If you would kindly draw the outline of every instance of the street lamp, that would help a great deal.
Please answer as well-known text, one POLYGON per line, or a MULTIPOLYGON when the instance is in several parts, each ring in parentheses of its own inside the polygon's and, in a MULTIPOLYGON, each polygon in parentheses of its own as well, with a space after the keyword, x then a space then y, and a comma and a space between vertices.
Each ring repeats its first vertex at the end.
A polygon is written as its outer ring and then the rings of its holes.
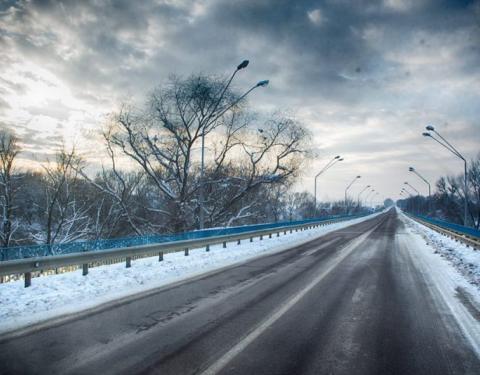
MULTIPOLYGON (((421 195, 420 194, 418 190, 410 184, 408 182, 404 182, 404 185, 408 186, 417 193, 417 196, 421 195)), ((413 206, 414 211, 418 213, 418 203, 416 199, 413 199, 413 206)), ((414 195, 410 193, 410 191, 405 188, 404 187, 404 191, 408 193, 412 199, 414 196, 414 195)))
POLYGON ((405 185, 410 187, 412 189, 418 194, 416 195, 420 195, 420 193, 417 189, 407 182, 404 182, 405 185))
POLYGON ((367 207, 368 205, 368 203, 369 199, 373 193, 377 192, 376 191, 373 187, 367 194, 364 199, 366 203, 367 207))
POLYGON ((358 174, 346 188, 345 191, 345 206, 346 214, 348 214, 347 197, 347 193, 349 189, 357 179, 361 178, 360 174, 359 176, 358 174))
POLYGON ((402 193, 407 194, 411 197, 415 196, 409 192, 409 191, 404 188, 402 188, 401 192, 404 192, 402 193))
POLYGON ((431 138, 448 150, 464 162, 464 225, 467 226, 468 208, 468 204, 467 175, 467 161, 454 146, 450 144, 447 140, 438 133, 433 126, 430 125, 425 127, 429 132, 422 133, 423 136, 431 138), (433 136, 430 131, 437 135, 441 140, 433 136))
POLYGON ((409 171, 414 173, 415 174, 425 182, 428 186, 428 206, 430 212, 431 206, 431 186, 429 182, 412 167, 409 167, 409 171))
POLYGON ((326 171, 338 162, 345 160, 338 155, 337 155, 324 166, 317 174, 314 179, 314 211, 315 209, 314 215, 316 215, 317 209, 317 178, 326 171))
POLYGON ((262 80, 248 90, 230 105, 227 105, 223 108, 218 108, 224 97, 226 92, 238 71, 246 68, 249 64, 249 60, 243 60, 237 67, 223 88, 216 103, 211 107, 208 108, 209 111, 202 121, 199 125, 202 129, 201 140, 202 147, 201 148, 201 168, 199 196, 200 214, 199 223, 200 229, 204 229, 204 184, 205 162, 205 129, 207 128, 216 121, 224 114, 247 96, 250 92, 259 87, 263 87, 268 86, 269 80, 262 80))
POLYGON ((367 189, 371 187, 371 185, 367 185, 363 190, 361 190, 357 197, 357 206, 360 206, 360 197, 363 192, 367 189))
POLYGON ((368 192, 365 198, 365 203, 366 201, 368 206, 368 200, 371 194, 375 192, 375 190, 376 189, 372 188, 371 191, 368 192))
POLYGON ((412 167, 409 167, 409 171, 414 173, 415 174, 425 182, 428 186, 429 198, 431 197, 431 186, 429 182, 421 175, 412 167))
POLYGON ((243 60, 237 67, 237 71, 243 69, 247 67, 249 63, 249 60, 243 60))
POLYGON ((268 85, 269 84, 269 80, 261 80, 263 81, 259 81, 256 85, 255 87, 264 87, 268 85))
POLYGON ((371 205, 374 209, 375 208, 374 203, 374 201, 373 201, 375 197, 379 195, 379 192, 376 192, 371 198, 370 203, 370 207, 371 205))

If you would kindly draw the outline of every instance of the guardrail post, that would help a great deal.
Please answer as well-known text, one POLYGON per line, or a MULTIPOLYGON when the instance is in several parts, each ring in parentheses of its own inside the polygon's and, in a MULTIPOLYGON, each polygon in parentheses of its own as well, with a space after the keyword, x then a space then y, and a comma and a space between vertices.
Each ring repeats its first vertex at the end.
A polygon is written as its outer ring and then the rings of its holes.
POLYGON ((163 252, 159 252, 159 260, 158 258, 159 262, 162 261, 163 261, 163 252))
POLYGON ((288 234, 287 233, 287 230, 284 230, 284 235, 288 234))
POLYGON ((184 250, 184 254, 185 256, 189 256, 189 248, 185 248, 184 250))
POLYGON ((224 241, 223 244, 223 248, 226 248, 226 241, 224 241))
POLYGON ((126 257, 126 268, 130 268, 131 266, 131 257, 126 257))
POLYGON ((241 240, 239 239, 238 238, 237 245, 240 245, 241 244, 241 240))
POLYGON ((292 228, 291 230, 290 228, 290 235, 293 231, 292 228))
POLYGON ((253 237, 250 237, 250 242, 253 242, 253 237))
POLYGON ((263 235, 260 235, 260 240, 263 240, 263 235))
POLYGON ((86 264, 82 264, 82 275, 85 276, 88 274, 88 264, 84 263, 86 264))
POLYGON ((277 237, 281 236, 280 235, 279 231, 278 233, 277 231, 277 237))
POLYGON ((210 246, 208 243, 206 246, 206 252, 209 252, 210 250, 210 246))
POLYGON ((24 274, 24 284, 25 288, 31 286, 31 272, 28 272, 24 274))
POLYGON ((269 233, 269 238, 272 238, 272 233, 269 233))

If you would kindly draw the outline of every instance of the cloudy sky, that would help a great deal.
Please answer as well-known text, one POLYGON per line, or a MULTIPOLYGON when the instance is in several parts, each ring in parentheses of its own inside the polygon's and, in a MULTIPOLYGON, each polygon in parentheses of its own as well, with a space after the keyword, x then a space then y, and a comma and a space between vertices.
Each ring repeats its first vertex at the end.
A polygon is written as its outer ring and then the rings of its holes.
POLYGON ((338 153, 346 159, 320 178, 321 198, 341 198, 346 186, 357 173, 363 177, 351 190, 355 194, 368 183, 384 196, 396 198, 405 179, 426 192, 420 180, 407 172, 410 164, 433 182, 438 176, 462 170, 462 163, 432 141, 421 136, 424 126, 431 123, 469 158, 476 156, 480 148, 480 2, 455 0, 333 0, 317 1, 239 0, 182 1, 178 0, 124 1, 0 1, 0 127, 14 128, 23 141, 22 163, 32 165, 46 159, 62 143, 78 143, 91 163, 97 162, 95 134, 105 120, 105 116, 125 100, 138 100, 172 73, 187 75, 193 72, 228 74, 243 59, 250 59, 250 66, 238 75, 235 85, 241 91, 261 79, 270 79, 270 87, 255 92, 249 100, 257 111, 287 110, 295 114, 313 133, 319 156, 304 172, 301 187, 313 191, 314 173, 338 153))

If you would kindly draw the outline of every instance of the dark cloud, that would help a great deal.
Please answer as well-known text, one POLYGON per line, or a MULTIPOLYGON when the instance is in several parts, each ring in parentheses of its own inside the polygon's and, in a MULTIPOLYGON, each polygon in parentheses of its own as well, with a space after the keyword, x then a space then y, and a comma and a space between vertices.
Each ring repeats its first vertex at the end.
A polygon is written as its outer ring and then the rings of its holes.
MULTIPOLYGON (((0 4, 0 61, 4 66, 17 67, 25 79, 56 87, 57 83, 39 73, 19 68, 27 62, 48 71, 70 90, 72 96, 89 108, 99 108, 99 112, 109 111, 118 101, 130 96, 138 98, 173 73, 185 75, 195 72, 227 74, 245 57, 252 62, 234 83, 237 90, 244 90, 259 79, 270 78, 272 86, 255 94, 250 100, 259 110, 292 109, 309 125, 325 155, 343 150, 357 156, 360 161, 370 152, 401 157, 393 151, 401 149, 421 157, 411 145, 424 121, 452 122, 452 127, 461 127, 459 142, 469 151, 480 141, 478 133, 480 65, 480 2, 457 0, 348 0, 300 1, 277 0, 143 1, 5 1, 0 4), (393 137, 392 128, 399 134, 409 135, 393 137)), ((69 122, 75 106, 50 100, 23 109, 32 116, 46 116, 56 121, 69 122)), ((0 74, 0 89, 26 94, 26 82, 0 74)), ((0 101, 0 114, 10 109, 0 101)), ((27 139, 39 146, 43 140, 34 140, 32 135, 27 139)), ((358 168, 366 168, 359 161, 358 168)))

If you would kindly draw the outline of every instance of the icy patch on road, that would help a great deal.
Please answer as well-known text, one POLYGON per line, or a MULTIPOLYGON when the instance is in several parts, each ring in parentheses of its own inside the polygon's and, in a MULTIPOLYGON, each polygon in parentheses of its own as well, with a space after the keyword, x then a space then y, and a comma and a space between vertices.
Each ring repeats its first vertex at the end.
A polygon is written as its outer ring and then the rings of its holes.
POLYGON ((32 286, 24 289, 23 280, 0 284, 0 333, 13 330, 55 317, 73 313, 92 308, 107 302, 163 286, 264 255, 288 249, 329 233, 370 219, 381 213, 364 217, 303 231, 271 238, 266 237, 261 241, 256 237, 253 242, 242 241, 241 246, 230 242, 225 250, 221 245, 211 246, 209 253, 202 249, 192 249, 189 256, 184 256, 183 252, 165 254, 164 261, 159 262, 157 257, 145 258, 132 261, 132 267, 127 269, 123 263, 90 268, 88 276, 82 276, 80 271, 40 277, 32 279, 32 286))
POLYGON ((457 242, 407 217, 406 215, 402 214, 405 223, 410 228, 412 232, 421 235, 429 246, 433 248, 437 254, 449 261, 454 267, 458 271, 472 284, 474 284, 480 292, 480 251, 476 251, 472 247, 468 247, 460 242, 457 242))

